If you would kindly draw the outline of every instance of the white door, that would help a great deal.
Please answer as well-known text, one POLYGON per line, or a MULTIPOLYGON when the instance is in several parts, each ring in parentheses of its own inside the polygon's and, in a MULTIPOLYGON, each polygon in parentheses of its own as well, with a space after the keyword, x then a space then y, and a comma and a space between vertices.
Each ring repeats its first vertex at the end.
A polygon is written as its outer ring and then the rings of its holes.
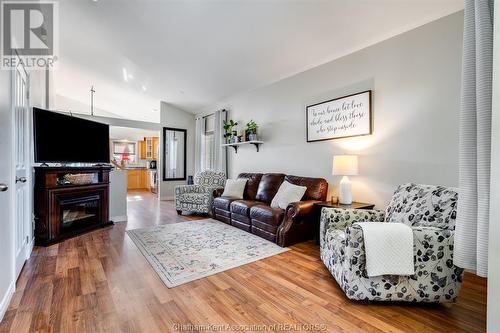
POLYGON ((12 214, 13 210, 13 192, 12 190, 14 177, 12 168, 13 152, 12 154, 13 142, 11 100, 12 99, 11 88, 12 75, 10 71, 4 70, 0 70, 0 168, 0 225, 2 229, 0 232, 0 298, 2 298, 10 287, 14 278, 13 246, 13 218, 12 214))
POLYGON ((29 97, 29 77, 23 66, 19 64, 13 72, 13 85, 12 89, 13 97, 12 104, 14 141, 13 158, 15 177, 14 211, 15 249, 15 272, 17 277, 30 253, 31 249, 32 229, 31 216, 30 179, 29 169, 30 165, 30 146, 29 142, 30 138, 29 131, 30 118, 29 97))

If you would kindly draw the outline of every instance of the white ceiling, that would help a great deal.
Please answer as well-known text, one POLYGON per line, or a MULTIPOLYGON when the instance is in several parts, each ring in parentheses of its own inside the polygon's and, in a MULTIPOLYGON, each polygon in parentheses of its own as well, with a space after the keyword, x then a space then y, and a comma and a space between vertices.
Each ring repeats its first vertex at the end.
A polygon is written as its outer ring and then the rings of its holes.
MULTIPOLYGON (((270 83, 324 63, 462 9, 463 0, 260 0, 196 0, 174 1, 132 0, 65 0, 60 2, 60 60, 55 76, 57 94, 88 105, 90 84, 96 87, 96 107, 125 118, 159 122, 159 103, 163 100, 187 111, 194 113, 226 97, 270 83), (123 77, 123 67, 131 77, 126 83, 123 77)), ((72 108, 68 103, 57 108, 72 108)))

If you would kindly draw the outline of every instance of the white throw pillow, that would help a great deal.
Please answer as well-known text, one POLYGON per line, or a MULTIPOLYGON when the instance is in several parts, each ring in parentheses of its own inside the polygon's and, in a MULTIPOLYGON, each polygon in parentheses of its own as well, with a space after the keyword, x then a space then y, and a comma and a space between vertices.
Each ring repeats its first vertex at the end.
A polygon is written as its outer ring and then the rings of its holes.
POLYGON ((243 194, 244 192, 247 179, 227 179, 226 182, 224 190, 222 196, 227 197, 234 197, 239 199, 243 199, 243 194))
POLYGON ((279 208, 286 209, 288 205, 293 202, 297 202, 301 200, 308 187, 295 185, 288 182, 284 181, 281 185, 273 199, 271 203, 271 207, 275 208, 279 208))

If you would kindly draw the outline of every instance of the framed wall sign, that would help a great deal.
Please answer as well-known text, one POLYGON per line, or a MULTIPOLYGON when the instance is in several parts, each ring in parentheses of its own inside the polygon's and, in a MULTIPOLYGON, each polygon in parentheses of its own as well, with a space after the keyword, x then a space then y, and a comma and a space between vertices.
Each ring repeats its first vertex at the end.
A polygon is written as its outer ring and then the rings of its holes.
POLYGON ((318 141, 357 136, 372 134, 371 111, 371 90, 366 91, 346 96, 315 104, 306 107, 306 128, 307 142, 311 142, 318 141))

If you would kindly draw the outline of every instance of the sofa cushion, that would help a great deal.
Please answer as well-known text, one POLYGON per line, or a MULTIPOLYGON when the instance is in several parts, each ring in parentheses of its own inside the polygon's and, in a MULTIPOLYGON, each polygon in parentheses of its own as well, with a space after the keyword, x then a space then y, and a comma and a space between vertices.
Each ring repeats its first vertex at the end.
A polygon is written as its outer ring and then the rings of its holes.
POLYGON ((247 181, 243 198, 249 200, 254 200, 256 196, 258 187, 262 177, 262 173, 241 173, 238 175, 238 179, 246 179, 247 181))
POLYGON ((398 186, 386 210, 386 221, 402 223, 412 226, 435 227, 445 229, 454 230, 456 216, 458 193, 456 189, 446 187, 430 185, 424 185, 411 183, 407 183, 398 186))
POLYGON ((282 174, 268 173, 263 175, 259 184, 256 196, 256 201, 261 201, 266 203, 270 203, 274 197, 282 183, 286 175, 282 174))
POLYGON ((224 186, 224 185, 226 178, 225 174, 222 172, 215 172, 207 170, 205 171, 199 172, 194 175, 194 184, 203 186, 204 187, 210 187, 208 188, 216 187, 220 187, 224 186))
POLYGON ((230 206, 233 201, 238 200, 238 198, 230 197, 218 197, 214 199, 214 203, 215 208, 218 208, 223 210, 230 211, 230 206))
POLYGON ((251 200, 237 200, 232 202, 230 206, 231 208, 231 213, 233 214, 237 214, 249 217, 250 215, 250 209, 255 206, 261 204, 260 202, 251 200))
POLYGON ((274 197, 271 203, 271 207, 275 208, 279 208, 286 209, 289 204, 295 202, 301 201, 307 188, 303 186, 294 185, 285 180, 281 185, 278 191, 274 197))
POLYGON ((321 178, 301 177, 300 176, 286 175, 285 180, 292 184, 300 186, 304 186, 308 188, 307 189, 302 200, 316 200, 325 201, 326 199, 328 188, 328 183, 325 179, 321 178))
POLYGON ((227 179, 225 185, 224 190, 222 194, 223 197, 234 197, 239 199, 243 199, 244 192, 246 185, 247 180, 245 179, 227 179))
POLYGON ((250 209, 250 216, 254 221, 254 219, 264 223, 271 224, 276 226, 280 225, 283 219, 285 210, 278 208, 273 208, 269 206, 265 205, 256 205, 250 209))

